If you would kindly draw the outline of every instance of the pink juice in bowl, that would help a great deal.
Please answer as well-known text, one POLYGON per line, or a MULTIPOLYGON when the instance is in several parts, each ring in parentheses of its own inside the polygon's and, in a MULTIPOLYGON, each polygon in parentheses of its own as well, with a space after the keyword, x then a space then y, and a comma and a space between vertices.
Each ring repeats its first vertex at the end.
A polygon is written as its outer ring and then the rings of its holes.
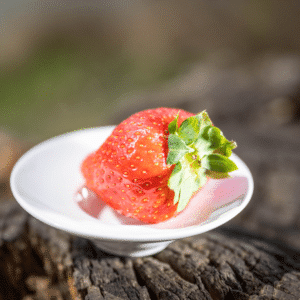
POLYGON ((206 184, 193 196, 185 209, 176 216, 164 222, 156 224, 148 224, 132 218, 124 216, 111 208, 96 194, 85 186, 79 189, 75 196, 75 200, 77 204, 84 212, 100 221, 113 224, 134 225, 147 225, 156 228, 181 228, 191 226, 200 225, 212 217, 212 214, 218 210, 232 204, 239 205, 239 200, 246 192, 248 188, 248 182, 246 177, 236 175, 230 178, 217 180, 213 179, 208 180, 206 184))

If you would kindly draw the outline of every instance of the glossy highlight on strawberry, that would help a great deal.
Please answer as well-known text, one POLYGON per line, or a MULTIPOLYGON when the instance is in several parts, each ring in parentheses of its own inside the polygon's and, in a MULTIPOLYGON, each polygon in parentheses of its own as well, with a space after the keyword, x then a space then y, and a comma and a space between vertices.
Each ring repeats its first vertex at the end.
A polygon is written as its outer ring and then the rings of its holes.
POLYGON ((147 223, 156 223, 168 220, 184 209, 195 192, 205 184, 208 176, 215 178, 227 177, 229 173, 237 168, 228 158, 232 149, 236 147, 235 143, 227 141, 219 129, 213 126, 206 112, 195 115, 180 109, 164 108, 146 110, 133 115, 118 125, 98 150, 88 156, 82 163, 81 170, 86 182, 86 186, 97 194, 104 202, 123 215, 137 219, 147 223))

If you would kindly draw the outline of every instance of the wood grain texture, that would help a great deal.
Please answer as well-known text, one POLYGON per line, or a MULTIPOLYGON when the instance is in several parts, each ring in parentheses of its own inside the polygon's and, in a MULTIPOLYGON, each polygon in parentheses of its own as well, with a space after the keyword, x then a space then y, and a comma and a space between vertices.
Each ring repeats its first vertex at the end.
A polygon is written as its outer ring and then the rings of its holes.
POLYGON ((175 242, 157 255, 133 259, 113 256, 100 251, 88 240, 76 237, 50 227, 31 217, 15 203, 11 202, 0 205, 0 295, 0 300, 13 299, 35 300, 40 299, 79 299, 89 300, 132 299, 203 299, 208 300, 229 299, 253 300, 282 299, 293 300, 300 299, 300 268, 299 253, 283 245, 235 228, 222 227, 209 233, 175 242))

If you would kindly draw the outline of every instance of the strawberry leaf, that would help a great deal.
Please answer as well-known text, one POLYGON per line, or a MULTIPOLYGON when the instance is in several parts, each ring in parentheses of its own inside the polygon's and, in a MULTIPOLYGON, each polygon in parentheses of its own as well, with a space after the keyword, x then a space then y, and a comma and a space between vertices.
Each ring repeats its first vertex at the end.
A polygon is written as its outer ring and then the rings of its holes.
POLYGON ((178 202, 177 211, 178 212, 182 211, 185 208, 192 196, 198 189, 200 185, 200 179, 198 178, 192 178, 186 177, 182 182, 180 189, 180 197, 178 202))
POLYGON ((197 150, 201 159, 204 155, 208 154, 211 154, 220 147, 220 146, 225 138, 221 135, 221 131, 217 128, 210 125, 209 125, 202 128, 197 138, 194 143, 194 146, 197 150))
POLYGON ((227 157, 230 157, 232 153, 232 150, 237 147, 236 143, 232 141, 230 142, 226 140, 226 143, 225 141, 221 147, 220 146, 219 152, 227 157))
POLYGON ((180 189, 177 188, 181 186, 180 185, 183 177, 182 167, 180 163, 181 162, 177 163, 169 179, 168 184, 171 189, 175 192, 174 203, 175 204, 178 202, 180 193, 180 189))
POLYGON ((211 142, 212 146, 212 148, 216 149, 219 148, 225 138, 224 137, 220 129, 216 127, 210 126, 210 127, 207 133, 208 134, 208 138, 211 142))
POLYGON ((222 133, 220 129, 211 125, 210 125, 202 128, 199 136, 200 136, 210 142, 213 149, 216 149, 226 140, 222 133))
POLYGON ((199 121, 201 126, 200 125, 200 130, 204 127, 206 126, 213 125, 207 113, 205 112, 207 111, 202 111, 202 112, 195 116, 199 121))
POLYGON ((230 178, 230 175, 228 173, 220 172, 213 171, 209 170, 205 170, 205 174, 209 177, 213 179, 219 179, 230 178))
POLYGON ((170 134, 174 134, 177 131, 178 127, 178 122, 179 112, 176 117, 173 121, 169 123, 168 128, 168 130, 170 134))
POLYGON ((195 139, 198 136, 200 128, 200 123, 198 119, 194 116, 192 116, 183 121, 181 125, 178 130, 178 134, 183 140, 186 144, 186 145, 190 145, 195 139))
POLYGON ((216 149, 212 148, 212 145, 210 141, 206 139, 201 136, 199 136, 194 143, 194 146, 198 152, 200 159, 205 155, 213 153, 213 151, 216 149))
POLYGON ((201 159, 201 163, 202 167, 208 170, 213 171, 226 173, 231 172, 238 169, 236 165, 233 161, 226 157, 219 154, 208 154, 210 155, 206 155, 201 159))
POLYGON ((178 203, 177 212, 179 212, 183 210, 186 206, 190 200, 191 198, 200 187, 204 185, 207 180, 207 177, 203 169, 200 169, 200 172, 194 173, 196 172, 184 171, 183 170, 184 173, 182 181, 180 187, 180 199, 179 197, 178 203))
POLYGON ((169 151, 167 159, 167 164, 172 165, 172 164, 176 164, 185 154, 195 150, 188 147, 181 138, 174 134, 170 134, 168 139, 168 143, 169 151))
MULTIPOLYGON (((177 211, 179 212, 183 210, 186 206, 193 195, 200 187, 204 185, 207 179, 205 172, 205 170, 200 168, 197 172, 190 168, 182 167, 179 162, 175 167, 169 179, 168 186, 173 190, 175 194, 174 199, 174 205, 178 202, 177 211)), ((187 162, 183 163, 187 165, 187 162)))

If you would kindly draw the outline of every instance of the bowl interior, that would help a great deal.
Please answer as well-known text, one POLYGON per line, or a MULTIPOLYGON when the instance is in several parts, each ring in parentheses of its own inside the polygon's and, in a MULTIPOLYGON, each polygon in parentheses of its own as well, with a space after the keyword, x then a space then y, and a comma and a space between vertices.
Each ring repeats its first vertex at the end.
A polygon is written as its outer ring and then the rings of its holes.
POLYGON ((23 208, 38 219, 52 226, 80 236, 108 240, 153 241, 176 239, 205 232, 223 224, 239 213, 249 202, 253 191, 253 181, 250 171, 242 160, 234 154, 231 157, 240 168, 232 173, 232 178, 220 180, 210 180, 193 198, 186 209, 176 217, 165 222, 153 225, 147 224, 122 216, 109 207, 84 187, 84 180, 80 172, 80 164, 87 155, 98 148, 103 143, 113 130, 114 126, 104 127, 87 129, 73 132, 50 139, 36 146, 26 153, 16 164, 11 175, 11 186, 14 196, 23 208))

